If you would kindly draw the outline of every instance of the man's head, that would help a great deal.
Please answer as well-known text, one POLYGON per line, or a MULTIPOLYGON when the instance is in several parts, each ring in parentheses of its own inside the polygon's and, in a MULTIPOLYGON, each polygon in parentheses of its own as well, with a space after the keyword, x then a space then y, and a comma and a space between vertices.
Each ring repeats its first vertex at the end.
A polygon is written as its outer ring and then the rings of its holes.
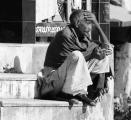
POLYGON ((89 23, 85 21, 80 21, 80 23, 78 25, 78 29, 81 33, 83 35, 87 37, 89 37, 89 33, 91 30, 91 23, 89 23))
POLYGON ((78 29, 81 34, 86 35, 90 32, 91 28, 91 22, 87 20, 85 15, 87 14, 85 13, 89 11, 79 10, 75 10, 70 16, 70 24, 74 27, 78 29))
POLYGON ((84 15, 82 10, 75 10, 75 12, 74 10, 70 16, 70 24, 74 26, 78 26, 77 25, 79 22, 80 21, 84 19, 84 15))

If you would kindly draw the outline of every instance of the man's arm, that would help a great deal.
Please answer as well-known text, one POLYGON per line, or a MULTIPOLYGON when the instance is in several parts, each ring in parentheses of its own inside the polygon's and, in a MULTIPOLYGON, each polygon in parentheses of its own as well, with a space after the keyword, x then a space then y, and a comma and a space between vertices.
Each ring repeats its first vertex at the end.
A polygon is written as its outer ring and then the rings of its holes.
POLYGON ((101 41, 101 44, 105 44, 109 45, 110 43, 107 37, 101 28, 98 22, 95 23, 95 24, 98 31, 100 35, 101 39, 100 43, 101 41))
POLYGON ((99 46, 95 43, 93 42, 89 42, 91 43, 88 43, 88 49, 84 52, 82 52, 84 56, 86 61, 87 61, 94 58, 94 55, 92 54, 95 48, 99 46))
POLYGON ((100 43, 103 45, 110 45, 110 43, 107 37, 101 28, 97 20, 96 19, 95 15, 93 13, 89 12, 87 12, 85 18, 86 16, 86 20, 89 21, 90 21, 94 24, 98 31, 100 35, 101 39, 100 43))
POLYGON ((97 29, 99 33, 101 38, 100 41, 97 42, 101 45, 97 47, 96 47, 93 52, 92 54, 93 56, 94 57, 98 59, 102 59, 107 55, 113 54, 112 53, 111 45, 107 37, 101 28, 97 20, 96 19, 95 15, 93 13, 89 12, 88 11, 85 15, 85 19, 88 21, 89 21, 94 24, 97 29))
POLYGON ((93 58, 92 53, 93 49, 92 51, 86 51, 81 53, 83 54, 86 61, 87 61, 93 58))

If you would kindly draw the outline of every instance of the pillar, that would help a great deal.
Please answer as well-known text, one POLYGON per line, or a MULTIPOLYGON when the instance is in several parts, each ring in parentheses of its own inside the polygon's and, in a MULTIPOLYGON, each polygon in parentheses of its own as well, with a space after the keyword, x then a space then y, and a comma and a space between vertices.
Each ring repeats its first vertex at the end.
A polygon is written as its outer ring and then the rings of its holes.
POLYGON ((35 9, 36 8, 35 1, 37 0, 22 0, 22 43, 35 43, 35 9))

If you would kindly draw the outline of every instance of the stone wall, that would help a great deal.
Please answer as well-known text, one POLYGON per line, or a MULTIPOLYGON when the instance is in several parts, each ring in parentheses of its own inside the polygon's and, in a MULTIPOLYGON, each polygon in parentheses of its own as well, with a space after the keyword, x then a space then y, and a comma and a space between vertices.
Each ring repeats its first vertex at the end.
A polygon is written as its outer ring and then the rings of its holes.
POLYGON ((43 66, 46 52, 48 45, 49 44, 0 44, 0 62, 1 60, 0 65, 0 72, 4 72, 3 67, 6 67, 4 66, 8 65, 12 68, 13 68, 19 73, 30 73, 35 74, 39 72, 39 71, 43 66))

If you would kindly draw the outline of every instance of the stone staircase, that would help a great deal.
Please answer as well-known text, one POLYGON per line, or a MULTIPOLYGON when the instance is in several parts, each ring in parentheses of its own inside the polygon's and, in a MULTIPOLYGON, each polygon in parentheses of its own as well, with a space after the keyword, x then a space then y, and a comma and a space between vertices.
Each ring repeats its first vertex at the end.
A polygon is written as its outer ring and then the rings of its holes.
POLYGON ((38 44, 32 45, 8 44, 6 45, 0 44, 0 72, 2 72, 2 67, 7 63, 14 67, 16 70, 24 72, 22 73, 24 74, 4 73, 0 73, 0 120, 113 120, 113 107, 114 81, 110 79, 108 82, 109 88, 109 93, 103 96, 103 97, 102 101, 98 103, 95 107, 92 107, 87 105, 83 105, 82 103, 71 105, 68 102, 64 101, 58 101, 44 100, 34 99, 35 97, 35 92, 36 74, 41 68, 43 64, 44 60, 44 58, 48 45, 42 45, 38 44))

